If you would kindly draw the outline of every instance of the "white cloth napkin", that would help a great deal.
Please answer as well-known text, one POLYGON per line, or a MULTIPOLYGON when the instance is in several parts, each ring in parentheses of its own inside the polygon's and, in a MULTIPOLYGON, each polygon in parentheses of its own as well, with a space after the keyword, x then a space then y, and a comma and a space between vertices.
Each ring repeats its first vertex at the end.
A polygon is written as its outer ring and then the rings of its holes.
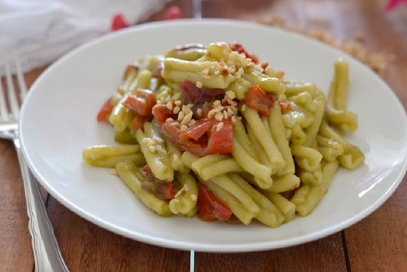
MULTIPOLYGON (((122 14, 127 22, 134 24, 141 21, 161 9, 168 0, 0 0, 0 63, 14 54, 18 55, 23 72, 50 64, 67 52, 81 44, 109 32, 112 19, 115 14, 122 14)), ((0 64, 0 76, 4 74, 4 68, 0 64)))

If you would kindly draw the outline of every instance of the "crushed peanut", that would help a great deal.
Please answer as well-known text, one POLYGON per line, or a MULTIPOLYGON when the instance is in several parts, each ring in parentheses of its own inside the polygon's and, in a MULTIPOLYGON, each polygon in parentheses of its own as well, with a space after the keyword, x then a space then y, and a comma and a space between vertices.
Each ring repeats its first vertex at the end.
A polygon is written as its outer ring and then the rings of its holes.
POLYGON ((178 114, 178 116, 177 120, 180 122, 184 119, 185 115, 186 114, 182 111, 181 110, 178 114))
POLYGON ((181 107, 178 106, 174 107, 173 112, 174 114, 178 114, 180 112, 180 108, 181 107))
POLYGON ((151 147, 149 146, 155 146, 156 144, 157 143, 153 140, 151 139, 147 142, 147 146, 151 147))
POLYGON ((214 117, 217 121, 222 121, 224 117, 222 113, 223 112, 217 112, 214 117))
POLYGON ((226 96, 231 99, 234 99, 236 97, 234 92, 230 90, 226 91, 226 96))
POLYGON ((173 109, 173 104, 170 100, 166 105, 166 109, 167 107, 170 111, 171 110, 173 109))
POLYGON ((180 127, 180 131, 183 132, 187 130, 188 129, 187 125, 181 125, 180 127))
POLYGON ((184 125, 186 125, 191 121, 193 114, 193 113, 191 112, 186 115, 185 116, 182 120, 180 124, 182 125, 180 126, 184 125))
POLYGON ((175 101, 179 100, 180 98, 180 93, 177 93, 173 95, 171 99, 175 101))
POLYGON ((221 122, 219 123, 218 124, 216 130, 218 132, 222 130, 224 124, 225 123, 221 122))

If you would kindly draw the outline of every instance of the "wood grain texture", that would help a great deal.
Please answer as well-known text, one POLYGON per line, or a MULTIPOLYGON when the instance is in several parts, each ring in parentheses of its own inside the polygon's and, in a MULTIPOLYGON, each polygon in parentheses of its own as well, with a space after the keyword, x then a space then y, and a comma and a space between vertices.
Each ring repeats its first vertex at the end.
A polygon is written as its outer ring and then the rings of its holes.
POLYGON ((16 155, 12 142, 0 141, 0 174, 1 178, 0 183, 0 271, 18 271, 14 268, 18 268, 21 271, 30 271, 33 267, 33 257, 31 249, 31 243, 30 236, 27 229, 28 223, 28 219, 26 213, 24 191, 16 155))
MULTIPOLYGON (((405 177, 397 190, 379 209, 362 221, 346 230, 345 234, 349 258, 349 262, 352 272, 377 271, 407 271, 407 183, 405 177)), ((407 109, 407 94, 406 90, 407 82, 407 8, 402 6, 391 12, 386 14, 382 11, 383 1, 375 1, 363 0, 354 5, 357 13, 365 12, 365 16, 360 16, 356 19, 366 35, 366 44, 377 50, 385 50, 396 55, 396 60, 391 66, 385 78, 386 81, 399 98, 403 105, 407 109)))
MULTIPOLYGON (((360 222, 340 233, 309 243, 289 248, 270 251, 234 254, 196 253, 195 258, 196 271, 348 271, 356 272, 373 271, 406 271, 407 259, 407 185, 405 179, 394 194, 382 207, 360 222)), ((397 61, 393 63, 384 79, 394 91, 406 109, 407 105, 407 8, 402 6, 388 14, 383 11, 386 0, 203 0, 203 16, 254 20, 276 14, 284 18, 286 23, 309 28, 317 27, 328 31, 336 37, 353 37, 357 31, 363 31, 365 38, 365 44, 370 50, 391 52, 397 57, 397 61)), ((130 240, 105 230, 81 218, 67 209, 50 196, 48 204, 48 211, 64 256, 71 271, 189 271, 189 252, 161 248, 130 240)), ((32 271, 33 267, 31 244, 31 239, 27 230, 27 219, 21 177, 12 143, 1 141, 0 146, 0 271, 32 271)), ((168 3, 167 7, 175 4, 182 8, 184 18, 191 15, 191 0, 177 0, 168 3)), ((38 69, 26 75, 29 86, 39 75, 43 69, 38 69)), ((161 11, 147 21, 161 20, 165 12, 161 11)), ((45 198, 47 192, 42 191, 45 198)))
POLYGON ((68 266, 72 272, 109 271, 115 272, 128 271, 138 271, 142 272, 147 271, 188 271, 189 267, 189 252, 169 249, 153 246, 127 239, 99 227, 83 219, 70 211, 54 199, 50 198, 48 205, 49 214, 55 230, 55 234, 59 242, 62 253, 68 266))
POLYGON ((341 234, 337 233, 323 239, 305 244, 288 248, 269 251, 233 254, 203 253, 195 253, 195 259, 196 271, 208 272, 235 271, 293 271, 314 272, 333 271, 338 272, 347 271, 345 257, 342 244, 341 234))
MULTIPOLYGON (((34 267, 33 256, 31 242, 31 237, 28 231, 28 219, 26 211, 26 204, 22 179, 16 153, 12 141, 2 141, 0 143, 0 236, 0 271, 31 271, 34 267)), ((31 85, 44 69, 43 68, 32 71, 26 78, 27 87, 30 87, 31 85)), ((48 193, 40 186, 41 193, 44 200, 48 197, 48 193)), ((6 85, 4 78, 1 82, 2 86, 5 90, 6 85)), ((16 87, 15 77, 13 78, 16 87)))

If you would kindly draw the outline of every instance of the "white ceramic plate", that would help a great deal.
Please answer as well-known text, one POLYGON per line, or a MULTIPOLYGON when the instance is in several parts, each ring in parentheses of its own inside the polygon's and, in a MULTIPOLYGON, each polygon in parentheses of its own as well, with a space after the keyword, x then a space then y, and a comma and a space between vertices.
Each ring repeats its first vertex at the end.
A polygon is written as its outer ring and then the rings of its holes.
POLYGON ((407 141, 406 116, 403 108, 396 97, 386 84, 365 66, 339 51, 315 41, 280 30, 244 22, 217 20, 191 21, 187 20, 144 25, 109 35, 78 48, 55 63, 44 72, 32 87, 26 100, 21 115, 20 132, 24 154, 32 171, 46 190, 65 206, 86 219, 108 230, 133 239, 161 246, 189 250, 224 252, 253 251, 279 248, 312 241, 344 229, 362 219, 378 208, 395 190, 403 178, 406 168, 407 141), (113 130, 109 125, 97 123, 94 118, 100 106, 119 84, 125 65, 140 55, 164 53, 168 49, 185 43, 198 42, 206 44, 218 41, 239 41, 263 60, 269 61, 272 66, 286 71, 286 78, 315 82, 324 90, 328 88, 333 72, 333 63, 339 56, 348 59, 350 66, 350 84, 349 109, 358 113, 360 126, 357 132, 347 138, 360 147, 366 156, 366 163, 355 171, 340 170, 335 177, 327 193, 314 212, 309 217, 299 218, 276 229, 272 229, 259 224, 253 224, 249 226, 228 224, 219 222, 205 223, 196 218, 190 219, 177 217, 161 218, 143 206, 117 177, 108 174, 108 170, 90 167, 81 161, 82 149, 95 144, 113 144, 113 130))

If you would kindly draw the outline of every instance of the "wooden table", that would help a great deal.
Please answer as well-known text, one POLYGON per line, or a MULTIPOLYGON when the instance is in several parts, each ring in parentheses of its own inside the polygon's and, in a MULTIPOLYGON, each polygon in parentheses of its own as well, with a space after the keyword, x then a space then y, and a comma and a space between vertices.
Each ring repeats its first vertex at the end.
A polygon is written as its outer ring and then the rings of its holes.
MULTIPOLYGON (((310 243, 278 250, 250 253, 228 254, 196 253, 195 258, 196 271, 350 271, 354 272, 377 271, 407 271, 407 183, 404 181, 386 203, 365 219, 343 231, 310 243)), ((405 107, 407 106, 407 6, 402 5, 388 13, 383 12, 386 1, 374 0, 306 0, 302 1, 288 0, 209 0, 203 2, 203 17, 221 17, 251 20, 277 13, 289 22, 309 27, 316 25, 329 31, 336 37, 343 36, 352 37, 357 30, 364 32, 365 46, 375 51, 385 51, 395 54, 397 61, 391 64, 384 78, 398 96, 405 107)), ((162 248, 145 244, 121 237, 97 226, 83 219, 60 204, 54 198, 43 191, 47 209, 66 262, 71 271, 189 271, 189 252, 162 248)), ((0 271, 33 271, 34 267, 30 236, 27 229, 27 220, 24 194, 20 173, 14 148, 10 142, 0 141, 0 148, 0 271)), ((43 69, 38 69, 25 75, 29 85, 36 79, 43 69)), ((186 17, 192 6, 185 1, 174 1, 182 8, 186 17)), ((162 18, 163 12, 151 17, 151 21, 162 18)))

